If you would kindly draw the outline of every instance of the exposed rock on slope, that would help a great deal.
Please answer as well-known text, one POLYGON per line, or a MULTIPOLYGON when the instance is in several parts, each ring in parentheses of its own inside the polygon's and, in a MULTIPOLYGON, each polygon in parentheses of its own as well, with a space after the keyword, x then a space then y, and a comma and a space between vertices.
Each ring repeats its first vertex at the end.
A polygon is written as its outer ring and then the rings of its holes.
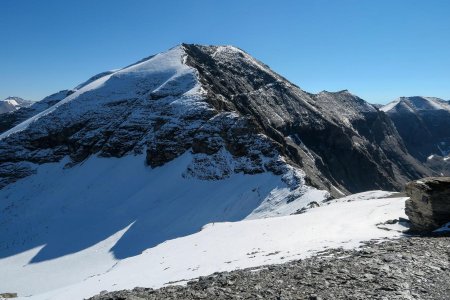
POLYGON ((405 210, 412 224, 411 229, 414 231, 426 231, 430 232, 441 227, 445 224, 450 222, 450 177, 430 177, 408 183, 406 186, 406 192, 410 199, 406 201, 406 208, 405 210))
POLYGON ((218 110, 237 110, 240 114, 249 116, 258 124, 265 134, 283 146, 284 154, 295 163, 305 169, 312 183, 318 186, 324 185, 337 195, 334 186, 341 190, 354 192, 377 188, 390 189, 400 189, 407 180, 429 172, 408 154, 395 128, 387 117, 365 101, 345 91, 334 93, 323 92, 317 95, 306 93, 242 51, 233 47, 220 47, 189 45, 184 45, 188 55, 186 63, 198 70, 200 82, 207 93, 207 99, 218 110))
POLYGON ((388 104, 381 109, 386 112, 393 121, 409 152, 416 158, 437 172, 437 174, 450 175, 450 161, 444 159, 450 152, 450 105, 448 102, 438 98, 414 96, 416 97, 402 97, 388 104))

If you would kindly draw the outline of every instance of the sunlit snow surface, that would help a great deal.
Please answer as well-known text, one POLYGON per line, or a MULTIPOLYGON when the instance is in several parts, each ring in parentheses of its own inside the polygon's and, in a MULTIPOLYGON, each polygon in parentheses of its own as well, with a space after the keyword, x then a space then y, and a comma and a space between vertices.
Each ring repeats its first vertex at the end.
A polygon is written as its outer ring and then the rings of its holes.
POLYGON ((390 219, 404 217, 404 198, 376 198, 390 196, 390 193, 378 191, 347 197, 344 202, 340 201, 293 216, 249 220, 253 212, 262 209, 267 200, 287 192, 286 184, 279 177, 269 173, 254 175, 236 174, 226 180, 206 181, 183 177, 183 172, 191 160, 190 154, 186 153, 163 167, 152 169, 145 166, 140 156, 128 156, 118 159, 92 157, 81 165, 63 170, 60 164, 49 164, 41 166, 37 175, 28 177, 0 191, 1 203, 0 292, 18 292, 20 296, 32 296, 31 299, 81 299, 105 290, 114 290, 138 286, 159 287, 169 282, 193 278, 215 272, 282 262, 306 257, 328 247, 357 247, 362 240, 399 237, 401 233, 395 230, 389 231, 380 229, 375 225, 390 219))
POLYGON ((200 86, 197 81, 195 71, 187 65, 183 64, 181 60, 184 55, 182 48, 178 46, 165 52, 160 53, 148 59, 119 70, 105 72, 98 75, 84 83, 78 86, 75 92, 51 107, 5 132, 0 135, 0 140, 6 138, 11 135, 28 129, 32 123, 37 131, 40 127, 45 128, 52 124, 46 124, 44 117, 54 112, 59 108, 66 106, 64 109, 59 109, 56 116, 64 124, 88 111, 94 111, 106 103, 110 104, 116 102, 126 99, 139 98, 144 93, 151 91, 176 95, 178 91, 185 96, 200 96, 200 86))

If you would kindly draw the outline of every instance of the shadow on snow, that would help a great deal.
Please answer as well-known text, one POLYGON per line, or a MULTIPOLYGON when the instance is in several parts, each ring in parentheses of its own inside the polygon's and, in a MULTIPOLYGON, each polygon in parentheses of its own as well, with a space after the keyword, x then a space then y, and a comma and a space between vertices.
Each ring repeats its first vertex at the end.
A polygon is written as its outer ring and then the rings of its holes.
POLYGON ((176 238, 198 232, 206 223, 241 220, 251 213, 273 189, 284 186, 279 177, 269 174, 247 175, 238 174, 224 180, 214 181, 206 181, 182 178, 181 174, 191 160, 191 155, 187 153, 160 168, 152 169, 144 165, 142 156, 128 156, 120 159, 112 158, 105 159, 92 157, 81 165, 68 169, 63 169, 61 164, 41 165, 37 175, 31 176, 0 190, 0 258, 5 258, 37 247, 43 246, 29 263, 35 263, 53 259, 81 251, 94 245, 129 227, 110 249, 116 258, 121 259, 136 255, 167 240, 176 238))

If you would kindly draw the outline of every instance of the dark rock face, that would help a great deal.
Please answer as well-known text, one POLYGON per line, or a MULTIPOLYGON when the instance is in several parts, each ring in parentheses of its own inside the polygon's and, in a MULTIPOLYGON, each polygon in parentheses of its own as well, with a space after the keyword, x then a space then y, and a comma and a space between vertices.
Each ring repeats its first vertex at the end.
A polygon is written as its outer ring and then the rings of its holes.
POLYGON ((436 98, 415 96, 417 97, 402 97, 395 102, 387 105, 383 108, 394 123, 407 148, 409 153, 417 159, 438 173, 449 177, 450 162, 442 159, 438 162, 435 160, 430 162, 428 158, 432 155, 444 157, 450 153, 450 106, 447 101, 436 98))
POLYGON ((381 243, 371 242, 359 250, 329 250, 318 256, 299 261, 290 262, 285 264, 213 274, 188 282, 187 286, 170 286, 159 289, 139 288, 100 294, 91 298, 91 300, 184 299, 337 299, 413 299, 448 300, 450 293, 449 281, 450 277, 449 252, 450 237, 439 238, 407 238, 381 243))
POLYGON ((315 95, 307 93, 272 71, 268 67, 252 58, 244 52, 228 47, 221 47, 190 45, 184 45, 188 54, 187 64, 197 69, 202 86, 207 90, 208 100, 217 110, 234 110, 255 120, 265 134, 281 144, 285 150, 283 154, 305 170, 314 183, 323 182, 333 193, 333 185, 344 191, 357 192, 373 189, 401 189, 404 183, 414 178, 418 178, 430 171, 409 155, 393 124, 385 114, 363 100, 345 91, 334 93, 325 92, 315 95))
POLYGON ((406 192, 410 199, 406 201, 406 206, 405 210, 412 224, 411 229, 412 231, 427 232, 437 229, 450 221, 450 177, 430 177, 408 183, 406 186, 406 192))

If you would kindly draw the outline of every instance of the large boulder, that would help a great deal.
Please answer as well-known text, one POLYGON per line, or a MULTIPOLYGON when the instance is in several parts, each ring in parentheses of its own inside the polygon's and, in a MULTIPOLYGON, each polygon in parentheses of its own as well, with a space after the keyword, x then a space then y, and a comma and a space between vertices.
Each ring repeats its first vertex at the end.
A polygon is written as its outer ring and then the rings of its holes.
POLYGON ((410 198, 406 203, 405 211, 411 222, 411 230, 417 232, 430 232, 442 226, 450 221, 450 177, 430 177, 411 182, 406 185, 406 193, 410 198))

